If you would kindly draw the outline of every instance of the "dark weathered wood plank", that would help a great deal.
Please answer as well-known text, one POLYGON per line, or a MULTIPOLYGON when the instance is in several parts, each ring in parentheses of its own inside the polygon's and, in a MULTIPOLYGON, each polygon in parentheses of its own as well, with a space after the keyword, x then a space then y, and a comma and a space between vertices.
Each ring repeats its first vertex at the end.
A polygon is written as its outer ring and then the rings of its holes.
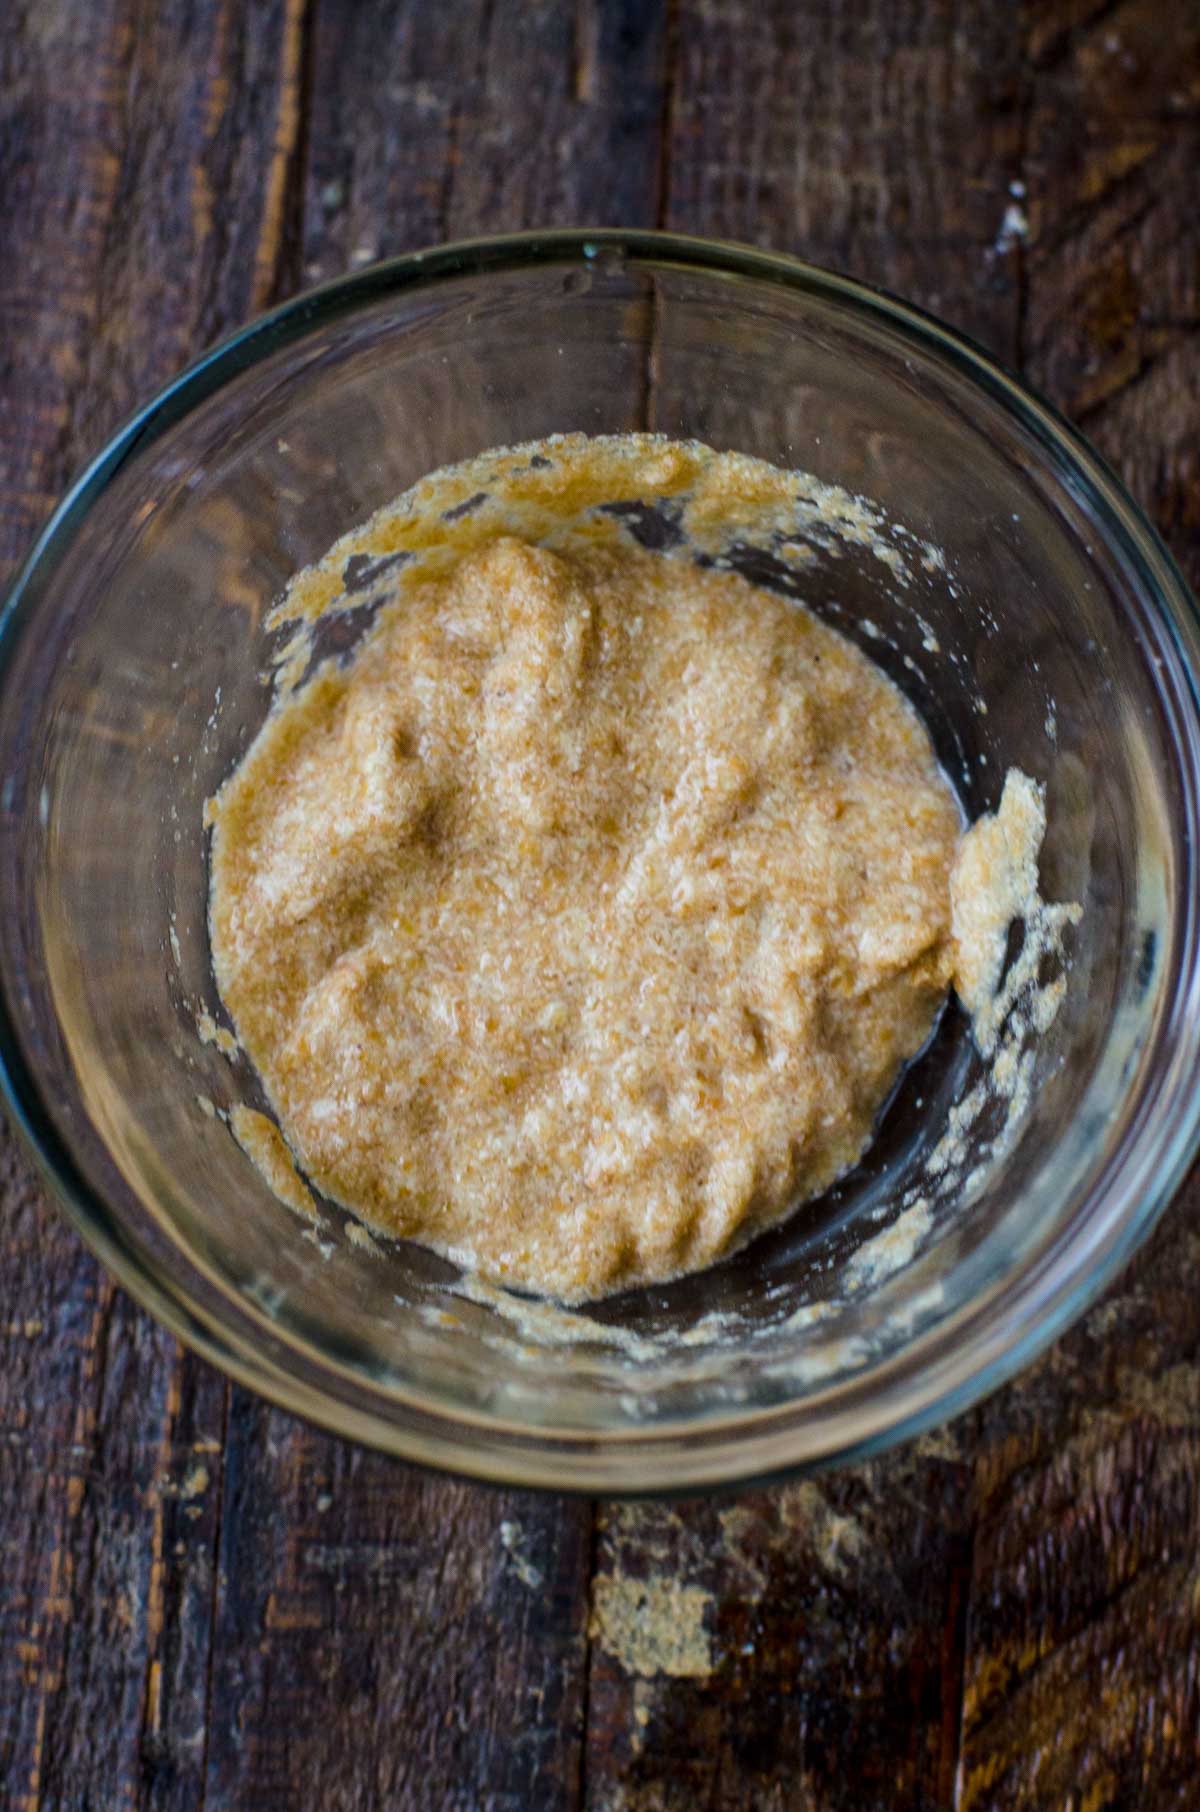
POLYGON ((580 0, 576 6, 528 5, 525 0, 494 0, 488 10, 478 81, 460 120, 445 201, 445 230, 451 236, 551 225, 654 225, 659 193, 659 137, 665 53, 666 0, 580 0))
POLYGON ((963 1808, 1056 1808, 1062 1805, 1175 1807, 1190 1804, 1200 1757, 1200 1607, 1196 1563, 1200 1508, 1200 1335, 1194 1314, 1200 1262, 1196 1221, 1200 1176, 1194 1173, 1167 1221, 1099 1305, 1028 1372, 947 1433, 972 1458, 977 1514, 965 1659, 960 1801, 963 1808))
MULTIPOLYGON (((13 9, 0 19, 1 332, 3 433, 0 437, 0 561, 12 565, 68 478, 123 414, 211 338, 269 299, 286 261, 286 198, 296 148, 301 9, 296 0, 197 6, 116 0, 110 5, 13 9)), ((220 1499, 225 1386, 114 1289, 45 1201, 5 1135, 0 1279, 0 1553, 0 1779, 14 1806, 194 1808, 203 1788, 214 1562, 220 1499)))
MULTIPOLYGON (((118 177, 112 147, 120 132, 119 98, 125 71, 125 25, 115 4, 95 7, 90 22, 69 11, 9 20, 0 35, 0 227, 0 343, 4 382, 0 410, 0 561, 7 573, 47 511, 73 462, 72 417, 96 317, 95 288, 118 177)), ((114 1293, 42 1197, 6 1132, 3 1137, 3 1236, 0 1246, 0 1541, 4 1588, 0 1596, 0 1776, 16 1807, 50 1803, 55 1792, 57 1713, 65 1701, 82 1530, 96 1452, 98 1387, 114 1293)), ((125 1679, 107 1699, 108 1729, 97 1741, 96 1779, 120 1780, 121 1763, 112 1753, 114 1708, 128 1705, 125 1679)), ((123 1503, 135 1498, 139 1481, 128 1464, 123 1503)), ((117 1717, 117 1741, 123 1740, 126 1720, 117 1717)))
MULTIPOLYGON (((1200 1241, 1196 1234, 1200 1179, 1195 1173, 1156 1236, 1096 1310, 1020 1381, 982 1407, 965 1429, 975 1446, 978 1508, 966 1653, 960 1804, 974 1812, 1012 1807, 1177 1808, 1193 1805, 1200 1771, 1200 1592, 1196 1564, 1200 1511, 1200 1241)), ((1200 520, 1196 428, 1200 398, 1200 230, 1191 193, 1200 157, 1200 17, 1191 5, 1130 0, 1114 6, 1054 4, 1030 10, 1027 118, 1026 364, 1034 381, 1087 428, 1149 511, 1193 580, 1200 578, 1200 520)))
POLYGON ((1019 180, 1023 70, 1012 8, 943 0, 803 0, 802 5, 758 4, 757 0, 679 1, 667 144, 663 224, 767 245, 855 275, 922 303, 1011 360, 1016 350, 1018 247, 1004 228, 1010 181, 1019 180))
POLYGON ((1072 30, 1051 30, 1065 5, 1046 6, 1032 33, 1027 167, 1028 203, 1026 361, 1031 377, 1086 429, 1159 523, 1194 585, 1200 582, 1200 346, 1200 218, 1193 195, 1200 162, 1200 10, 1186 0, 1125 0, 1072 30))
POLYGON ((580 4, 528 5, 522 0, 466 0, 452 7, 368 4, 350 7, 317 0, 312 55, 313 82, 303 270, 308 281, 444 239, 539 226, 587 224, 654 225, 657 202, 666 0, 580 0, 580 4))
MULTIPOLYGON (((701 1505, 602 1518, 593 1611, 586 1804, 597 1812, 679 1812, 696 1809, 950 1807, 957 1765, 963 1644, 972 1528, 971 1465, 967 1449, 939 1437, 913 1450, 720 1511, 701 1505), (628 1619, 642 1592, 662 1648, 634 1636, 628 1619), (682 1625, 694 1636, 681 1659, 669 1650, 669 1633, 682 1625)), ((664 225, 771 244, 887 286, 931 307, 1012 359, 1020 321, 1019 254, 1001 231, 1019 177, 1021 58, 1004 9, 926 3, 777 6, 681 3, 676 20, 663 185, 664 225)))
POLYGON ((966 1504, 970 1466, 928 1445, 903 1457, 723 1505, 619 1509, 603 1513, 593 1597, 587 1805, 598 1808, 844 1808, 846 1812, 950 1803, 959 1687, 957 1633, 968 1569, 966 1504))
POLYGON ((577 1507, 430 1478, 306 1428, 238 1391, 230 1429, 208 1777, 208 1804, 225 1809, 293 1807, 299 1798, 335 1812, 397 1806, 417 1812, 513 1812, 574 1804, 578 1770, 590 1518, 577 1507))
MULTIPOLYGON (((290 1808, 299 1788, 328 1807, 569 1808, 577 1803, 580 1774, 591 1513, 586 1504, 534 1501, 423 1478, 275 1415, 236 1392, 229 1436, 207 1785, 211 1805, 290 1808), (312 1716, 324 1702, 338 1714, 312 1716)), ((308 280, 450 235, 601 217, 653 221, 657 195, 662 8, 627 5, 603 8, 480 3, 440 9, 374 4, 349 8, 319 0, 312 23, 302 268, 308 280)))
POLYGON ((310 60, 313 73, 307 127, 309 150, 303 224, 303 276, 310 283, 381 258, 436 242, 443 234, 446 196, 475 77, 486 49, 487 0, 464 0, 453 7, 318 4, 314 12, 310 60))
POLYGON ((126 78, 128 28, 123 0, 110 0, 91 9, 56 8, 36 19, 33 9, 13 9, 0 30, 0 371, 0 556, 7 574, 52 506, 76 457, 71 437, 74 404, 97 319, 97 275, 120 176, 113 146, 121 137, 121 93, 126 78))

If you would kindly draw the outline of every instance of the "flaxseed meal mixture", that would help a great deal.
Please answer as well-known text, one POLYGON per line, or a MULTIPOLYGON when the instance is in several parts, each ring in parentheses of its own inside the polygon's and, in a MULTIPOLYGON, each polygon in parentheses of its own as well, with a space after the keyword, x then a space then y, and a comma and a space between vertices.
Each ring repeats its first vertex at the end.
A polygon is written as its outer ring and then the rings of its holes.
POLYGON ((213 804, 211 943, 219 989, 303 1172, 370 1225, 426 1242, 494 1279, 572 1302, 703 1267, 829 1185, 859 1159, 900 1069, 925 1043, 952 984, 977 1012, 995 991, 1018 878, 1033 873, 1044 824, 1039 789, 1011 775, 1000 814, 965 835, 961 811, 915 709, 866 654, 790 600, 694 556, 739 523, 795 508, 797 475, 688 443, 575 436, 482 458, 427 480, 294 583, 282 613, 298 625, 294 671, 304 669, 309 624, 337 598, 349 559, 379 576, 379 614, 349 663, 326 663, 285 695, 213 804), (680 528, 675 552, 649 552, 629 534, 611 498, 666 499, 680 528))

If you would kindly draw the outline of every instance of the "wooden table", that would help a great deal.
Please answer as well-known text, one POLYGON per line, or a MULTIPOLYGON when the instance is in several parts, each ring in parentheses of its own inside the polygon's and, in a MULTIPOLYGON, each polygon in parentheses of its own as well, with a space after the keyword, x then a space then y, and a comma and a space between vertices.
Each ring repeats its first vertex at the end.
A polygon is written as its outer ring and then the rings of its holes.
MULTIPOLYGON (((6 1139, 0 1154, 0 1805, 18 1810, 518 1812, 944 1808, 1197 1808, 1200 1793, 1200 1176, 1105 1302, 1020 1380, 948 1428, 882 1460, 736 1501, 636 1508, 499 1493, 423 1476, 271 1411, 184 1352, 99 1272, 6 1139), (651 1635, 634 1640, 617 1612, 641 1596, 651 1635)), ((279 297, 350 266, 449 237, 554 222, 669 226, 772 245, 866 277, 938 311, 1018 368, 1086 428, 1152 514, 1195 584, 1200 573, 1200 4, 1177 0, 308 0, 4 0, 0 29, 0 563, 15 562, 72 474, 123 416, 200 349, 279 297)))

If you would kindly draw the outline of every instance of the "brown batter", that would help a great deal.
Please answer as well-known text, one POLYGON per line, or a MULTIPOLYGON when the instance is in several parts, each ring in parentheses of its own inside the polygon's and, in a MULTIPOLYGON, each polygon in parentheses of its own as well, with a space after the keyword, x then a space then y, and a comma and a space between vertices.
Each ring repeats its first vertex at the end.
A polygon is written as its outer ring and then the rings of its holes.
POLYGON ((858 1159, 899 1068, 926 1040, 954 970, 949 882, 962 830, 959 811, 913 708, 864 654, 798 607, 729 573, 643 551, 615 533, 549 548, 474 524, 458 554, 416 573, 347 669, 326 668, 275 712, 215 804, 211 930, 218 985, 302 1167, 321 1188, 374 1225, 417 1238, 500 1280, 572 1301, 702 1267, 823 1188, 858 1159))

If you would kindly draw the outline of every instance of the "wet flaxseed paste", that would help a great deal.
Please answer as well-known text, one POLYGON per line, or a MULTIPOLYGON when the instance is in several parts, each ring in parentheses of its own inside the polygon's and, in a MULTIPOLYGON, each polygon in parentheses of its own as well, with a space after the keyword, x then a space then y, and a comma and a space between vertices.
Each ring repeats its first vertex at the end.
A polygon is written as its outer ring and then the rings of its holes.
POLYGON ((295 580, 277 616, 294 627, 281 698, 211 807, 211 945, 219 990, 300 1167, 319 1188, 374 1227, 420 1240, 491 1279, 571 1302, 703 1267, 826 1188, 859 1159, 900 1069, 925 1043, 951 985, 978 1017, 996 995, 1006 938, 1045 829, 1039 788, 1010 774, 999 813, 968 831, 921 719, 883 672, 852 643, 792 601, 722 568, 719 550, 737 530, 832 512, 841 535, 870 536, 846 497, 754 460, 650 437, 568 438, 486 455, 426 480, 295 580), (367 602, 375 617, 350 661, 312 665, 312 626, 332 607, 367 602), (629 529, 652 498, 674 546, 650 552, 629 529))

